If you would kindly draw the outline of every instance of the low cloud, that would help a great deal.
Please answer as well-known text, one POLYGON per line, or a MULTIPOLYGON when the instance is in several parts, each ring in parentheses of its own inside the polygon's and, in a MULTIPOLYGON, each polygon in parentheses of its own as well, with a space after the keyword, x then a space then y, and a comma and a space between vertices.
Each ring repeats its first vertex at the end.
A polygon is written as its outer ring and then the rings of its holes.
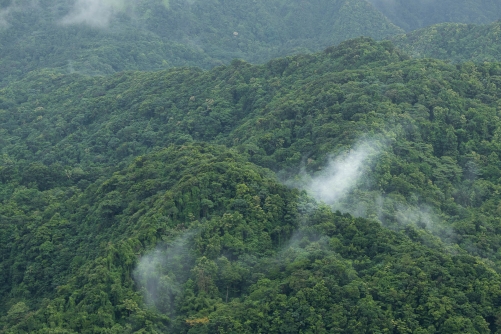
POLYGON ((142 292, 146 304, 155 308, 162 313, 172 315, 174 312, 174 302, 175 298, 181 291, 182 284, 186 281, 189 276, 193 261, 193 257, 190 250, 191 239, 195 232, 191 231, 183 234, 167 245, 159 246, 155 249, 141 258, 133 273, 133 277, 137 285, 142 292))
POLYGON ((381 210, 379 213, 379 220, 386 225, 392 226, 392 223, 387 220, 393 220, 400 226, 414 225, 415 226, 426 230, 434 235, 438 236, 444 241, 448 240, 453 237, 453 232, 451 228, 445 225, 437 210, 436 210, 427 204, 421 202, 411 205, 405 202, 386 197, 380 196, 377 202, 381 210), (391 212, 391 216, 388 216, 388 211, 391 212), (387 210, 387 212, 383 214, 383 210, 387 210))
MULTIPOLYGON (((407 1, 397 0, 369 0, 369 2, 376 6, 381 5, 388 7, 400 7, 407 1)), ((415 0, 414 3, 420 6, 426 6, 434 3, 434 0, 415 0)))
POLYGON ((128 6, 128 0, 77 0, 72 9, 66 16, 61 19, 61 24, 66 25, 77 25, 82 24, 98 28, 104 28, 108 26, 115 14, 116 14, 128 6))
POLYGON ((378 141, 363 141, 358 144, 350 151, 330 159, 329 163, 323 171, 318 175, 312 178, 310 182, 304 187, 314 198, 325 203, 336 207, 364 178, 371 170, 374 161, 381 151, 383 145, 378 141))
POLYGON ((373 188, 374 176, 373 171, 380 156, 385 153, 391 141, 380 137, 379 139, 361 140, 348 151, 332 157, 322 171, 316 175, 311 177, 304 173, 294 182, 287 182, 290 186, 294 186, 305 190, 318 201, 326 203, 334 209, 359 217, 377 220, 387 227, 397 229, 410 225, 423 229, 436 236, 440 237, 443 241, 452 240, 454 234, 451 228, 444 223, 438 211, 420 200, 417 195, 412 194, 407 198, 393 194, 384 194, 373 188))

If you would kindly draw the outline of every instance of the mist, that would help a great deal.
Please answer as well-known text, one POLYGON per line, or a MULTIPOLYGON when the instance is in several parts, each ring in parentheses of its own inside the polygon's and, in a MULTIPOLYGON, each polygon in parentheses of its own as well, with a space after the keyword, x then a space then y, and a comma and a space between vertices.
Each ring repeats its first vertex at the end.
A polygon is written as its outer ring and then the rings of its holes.
POLYGON ((188 279, 194 259, 190 251, 191 239, 195 232, 191 231, 183 234, 170 243, 165 245, 161 245, 145 255, 141 257, 136 267, 133 272, 133 278, 142 294, 146 305, 155 308, 162 313, 172 315, 174 312, 174 301, 177 295, 181 293, 182 284, 188 279))
POLYGON ((414 194, 405 197, 391 193, 385 194, 375 186, 374 170, 377 166, 380 157, 384 154, 390 154, 390 140, 382 138, 360 140, 348 151, 332 156, 322 171, 311 177, 304 172, 295 182, 286 182, 291 186, 306 190, 308 194, 318 201, 329 205, 332 209, 351 214, 352 216, 375 220, 390 229, 399 230, 411 225, 428 232, 446 242, 452 240, 454 236, 452 229, 443 220, 438 211, 414 194))
POLYGON ((115 14, 123 10, 128 6, 129 2, 128 0, 77 0, 74 6, 66 16, 61 19, 60 23, 64 25, 71 25, 82 24, 98 28, 104 28, 108 26, 115 14))
POLYGON ((327 165, 319 175, 315 176, 303 188, 316 199, 332 206, 337 207, 341 200, 345 198, 349 193, 359 185, 364 178, 370 174, 372 165, 384 146, 381 142, 376 140, 372 141, 361 141, 351 150, 343 154, 330 158, 327 165))
POLYGON ((431 206, 420 201, 416 203, 410 204, 407 202, 389 197, 380 195, 377 200, 378 220, 386 226, 392 228, 396 229, 410 225, 423 229, 436 236, 445 242, 450 241, 454 236, 454 232, 450 227, 446 225, 439 212, 431 206))

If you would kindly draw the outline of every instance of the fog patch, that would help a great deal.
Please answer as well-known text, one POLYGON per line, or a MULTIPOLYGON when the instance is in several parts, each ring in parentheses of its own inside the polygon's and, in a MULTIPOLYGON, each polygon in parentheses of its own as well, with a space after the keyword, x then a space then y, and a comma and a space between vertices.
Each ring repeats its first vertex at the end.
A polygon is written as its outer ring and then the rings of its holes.
POLYGON ((380 141, 375 140, 373 141, 364 141, 360 142, 348 151, 330 158, 326 167, 317 175, 312 177, 302 188, 317 200, 325 203, 339 209, 340 202, 352 191, 363 182, 370 173, 376 159, 386 145, 380 141))
POLYGON ((114 15, 123 10, 130 4, 127 0, 77 0, 70 12, 61 19, 60 23, 64 25, 77 25, 82 24, 97 28, 104 28, 108 26, 114 15))
POLYGON ((424 205, 416 207, 409 206, 401 203, 396 204, 397 209, 395 215, 396 220, 401 224, 407 225, 413 223, 420 227, 425 228, 431 230, 435 230, 439 222, 439 220, 437 216, 429 206, 424 205))
MULTIPOLYGON (((400 194, 386 194, 377 189, 375 175, 378 160, 388 149, 391 144, 391 139, 380 138, 360 140, 349 150, 330 157, 325 167, 315 175, 311 176, 304 171, 293 181, 287 181, 286 184, 304 190, 317 201, 325 203, 333 210, 338 210, 343 213, 348 213, 353 216, 377 221, 388 228, 395 230, 401 230, 410 225, 423 230, 445 242, 453 242, 454 238, 453 229, 445 223, 438 210, 431 206, 414 194, 405 197, 400 194)), ((317 205, 305 203, 303 211, 312 212, 317 205)), ((475 174, 474 165, 471 174, 475 174)), ((297 241, 297 235, 291 239, 297 241)))
POLYGON ((399 194, 390 193, 384 194, 375 190, 371 190, 356 189, 336 206, 341 207, 340 211, 349 213, 353 216, 369 219, 377 221, 387 228, 397 231, 400 231, 409 226, 413 226, 418 229, 427 232, 421 236, 427 239, 426 235, 437 237, 444 243, 455 243, 456 236, 452 227, 448 225, 439 210, 424 201, 415 194, 411 194, 405 197, 399 194))
POLYGON ((145 303, 150 307, 156 308, 159 312, 170 315, 174 314, 175 299, 181 292, 182 285, 189 277, 191 268, 194 262, 194 258, 190 251, 191 239, 195 232, 186 232, 170 243, 158 247, 141 258, 133 272, 133 277, 136 284, 143 295, 145 303))
MULTIPOLYGON (((450 241, 454 234, 452 228, 446 226, 436 210, 427 204, 409 205, 405 203, 399 202, 392 203, 391 199, 383 199, 383 203, 390 201, 389 205, 393 205, 395 209, 394 217, 397 223, 402 226, 412 225, 425 230, 438 237, 443 241, 450 241)), ((385 225, 385 219, 383 215, 380 219, 385 225)))

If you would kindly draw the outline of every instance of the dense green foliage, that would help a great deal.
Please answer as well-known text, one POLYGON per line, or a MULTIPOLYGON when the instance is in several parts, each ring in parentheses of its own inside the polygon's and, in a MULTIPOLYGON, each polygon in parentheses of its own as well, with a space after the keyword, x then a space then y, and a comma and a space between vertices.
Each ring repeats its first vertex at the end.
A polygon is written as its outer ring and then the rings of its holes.
POLYGON ((435 25, 392 38, 395 45, 414 57, 426 57, 452 61, 457 63, 468 61, 479 63, 487 61, 501 61, 501 46, 499 42, 501 35, 501 20, 489 25, 473 25, 449 23, 435 25))
POLYGON ((400 0, 368 0, 396 25, 408 31, 425 27, 434 24, 446 22, 467 23, 484 24, 493 22, 501 18, 501 5, 498 1, 486 0, 418 0, 414 1, 400 0))
POLYGON ((255 66, 240 60, 209 70, 181 68, 157 72, 125 72, 106 77, 91 77, 48 70, 38 70, 0 90, 0 327, 6 333, 100 332, 251 333, 368 333, 497 333, 501 314, 501 222, 499 216, 501 208, 501 122, 499 112, 501 97, 501 63, 451 65, 438 60, 408 58, 390 43, 360 38, 312 55, 291 56, 255 66), (315 176, 324 170, 330 155, 356 149, 359 138, 378 143, 382 150, 355 187, 337 206, 361 218, 335 212, 310 198, 307 193, 283 186, 274 174, 297 184, 308 182, 299 171, 315 176))
POLYGON ((109 74, 125 70, 153 70, 179 66, 194 65, 204 68, 210 68, 240 58, 254 62, 263 62, 278 56, 299 52, 316 51, 347 39, 363 35, 380 39, 403 32, 364 0, 345 0, 283 1, 279 0, 263 1, 244 0, 222 1, 211 0, 197 1, 176 0, 100 1, 96 12, 89 11, 89 16, 98 16, 99 20, 75 21, 74 25, 62 24, 76 1, 58 0, 43 0, 33 1, 13 0, 0 2, 4 9, 0 11, 0 83, 4 84, 33 70, 41 68, 57 68, 65 73, 74 72, 93 75, 100 74, 109 74), (118 3, 123 5, 113 9, 109 3, 118 3), (108 10, 110 15, 102 14, 108 10))
POLYGON ((10 227, 17 240, 6 244, 14 255, 2 264, 12 269, 1 273, 17 287, 10 292, 9 310, 2 320, 6 332, 100 332, 123 333, 136 331, 163 332, 169 328, 175 333, 232 332, 342 332, 351 333, 395 331, 402 333, 410 330, 422 333, 486 333, 495 328, 499 310, 501 277, 481 261, 465 254, 452 255, 429 236, 410 227, 403 233, 391 232, 375 222, 335 214, 327 207, 318 207, 302 195, 277 183, 267 171, 247 162, 236 153, 217 146, 186 145, 172 147, 138 158, 127 168, 93 184, 83 191, 73 187, 42 192, 24 189, 26 197, 15 196, 4 207, 18 208, 17 215, 2 219, 11 219, 10 227), (159 297, 149 304, 159 311, 146 307, 132 279, 138 256, 160 244, 150 261, 152 265, 140 273, 139 287, 159 297))
MULTIPOLYGON (((78 333, 113 327, 113 332, 120 333, 143 328, 149 331, 160 330, 170 321, 141 307, 141 295, 133 291, 132 271, 139 255, 189 228, 199 231, 198 255, 206 255, 212 258, 221 252, 238 254, 251 252, 254 256, 268 253, 273 246, 272 240, 287 237, 287 230, 281 227, 293 224, 294 194, 268 177, 265 172, 220 147, 201 146, 173 147, 135 160, 131 166, 107 179, 96 182, 83 191, 73 187, 42 192, 26 189, 24 204, 13 199, 3 205, 2 217, 11 229, 7 235, 19 237, 2 246, 10 247, 14 256, 1 263, 7 270, 2 270, 3 290, 13 284, 15 288, 8 293, 17 300, 3 320, 15 330, 30 332, 45 327, 47 331, 65 328, 78 333), (40 307, 38 312, 9 315, 26 301, 26 305, 40 307), (258 199, 263 201, 263 207, 256 206, 258 199), (219 231, 226 231, 232 235, 219 235, 219 231), (254 206, 248 206, 249 197, 254 206)), ((176 269, 189 271, 192 267, 176 269)))

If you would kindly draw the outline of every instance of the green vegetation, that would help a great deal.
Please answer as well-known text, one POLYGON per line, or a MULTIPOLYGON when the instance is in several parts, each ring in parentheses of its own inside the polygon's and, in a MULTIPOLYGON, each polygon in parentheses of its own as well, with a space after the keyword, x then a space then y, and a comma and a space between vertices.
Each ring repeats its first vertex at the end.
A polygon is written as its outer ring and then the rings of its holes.
POLYGON ((404 0, 367 0, 371 3, 385 15, 393 23, 407 31, 426 27, 430 25, 447 22, 463 23, 484 24, 490 23, 501 18, 501 3, 489 0, 439 0, 435 1, 423 0, 410 1, 404 0))
POLYGON ((501 35, 501 20, 488 25, 474 25, 447 23, 435 25, 392 38, 395 45, 414 57, 427 57, 458 62, 472 61, 478 63, 489 61, 501 61, 501 46, 499 42, 501 35))
POLYGON ((450 333, 461 331, 487 333, 496 326, 501 281, 499 275, 479 260, 464 254, 451 255, 436 241, 431 247, 420 244, 423 233, 410 227, 403 233, 393 232, 374 222, 334 213, 327 207, 317 206, 302 195, 279 184, 266 171, 246 162, 237 154, 222 147, 205 145, 174 146, 138 158, 126 169, 81 191, 75 187, 54 189, 40 193, 35 190, 21 202, 19 195, 10 202, 10 207, 39 205, 39 209, 24 217, 21 211, 11 220, 11 234, 19 236, 10 253, 18 255, 3 263, 12 269, 6 273, 17 286, 9 295, 15 298, 2 321, 6 332, 106 332, 120 333, 137 331, 162 332, 169 328, 174 332, 263 332, 334 331, 350 333, 387 330, 450 333), (134 274, 140 277, 139 288, 158 297, 146 306, 132 279, 134 266, 145 259, 148 270, 134 274), (153 257, 143 253, 159 244, 160 248, 153 257))
POLYGON ((74 2, 64 0, 52 1, 40 0, 31 2, 21 1, 2 1, 4 9, 0 11, 0 69, 2 85, 22 76, 30 71, 42 68, 56 68, 65 73, 74 72, 91 75, 104 75, 127 70, 156 70, 179 66, 194 66, 209 68, 240 58, 253 62, 265 62, 275 57, 300 52, 317 51, 347 39, 363 35, 380 39, 403 32, 364 0, 347 0, 283 1, 279 0, 265 1, 242 0, 236 1, 200 1, 170 0, 167 7, 165 1, 155 0, 130 1, 124 0, 111 2, 122 4, 120 11, 103 1, 96 4, 97 10, 82 11, 87 19, 70 18, 74 2))
POLYGON ((501 315, 500 144, 501 63, 463 64, 455 65, 432 59, 411 59, 389 43, 359 37, 316 54, 291 56, 255 66, 240 60, 206 71, 189 67, 156 72, 124 72, 105 77, 90 77, 41 69, 0 89, 0 331, 7 333, 163 333, 257 333, 369 333, 497 333, 501 315), (358 140, 377 143, 380 152, 336 205, 344 214, 312 199, 307 192, 284 186, 282 181, 303 185, 324 172, 331 155, 357 151, 358 140))
MULTIPOLYGON (((236 58, 255 63, 262 63, 279 56, 315 52, 349 39, 364 36, 380 40, 433 24, 447 22, 486 24, 501 18, 501 4, 487 0, 440 1, 360 0, 295 0, 291 1, 275 0, 202 1, 194 0, 114 0, 93 2, 56 0, 5 0, 0 2, 0 86, 4 86, 34 70, 51 67, 62 73, 76 73, 88 75, 107 75, 127 70, 153 71, 182 66, 195 66, 206 69, 229 63, 236 58)), ((433 56, 442 59, 483 61, 498 60, 496 28, 447 25, 415 33, 406 38, 399 38, 397 44, 413 55, 433 56)))

